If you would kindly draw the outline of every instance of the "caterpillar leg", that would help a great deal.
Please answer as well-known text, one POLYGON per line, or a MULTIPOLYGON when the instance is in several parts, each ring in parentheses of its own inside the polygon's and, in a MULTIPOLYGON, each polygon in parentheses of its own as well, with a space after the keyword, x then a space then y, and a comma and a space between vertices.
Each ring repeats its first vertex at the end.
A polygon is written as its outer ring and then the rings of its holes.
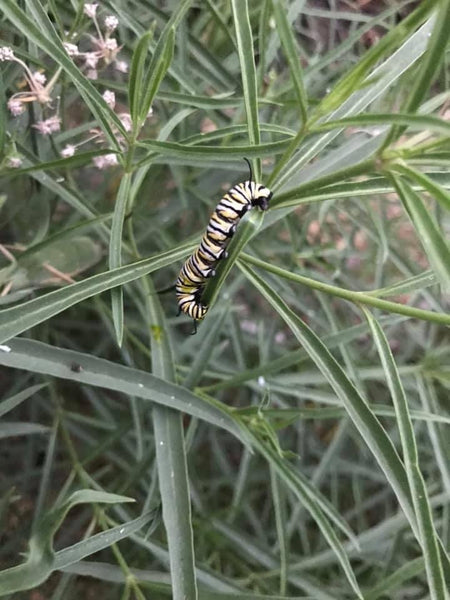
POLYGON ((176 316, 176 317, 180 316, 180 315, 182 311, 180 306, 179 305, 178 310, 176 316))
POLYGON ((233 237, 235 233, 237 228, 235 224, 229 229, 229 230, 226 237, 231 238, 233 237))
POLYGON ((190 335, 195 335, 197 332, 197 321, 195 318, 193 321, 194 325, 194 329, 191 333, 190 335))

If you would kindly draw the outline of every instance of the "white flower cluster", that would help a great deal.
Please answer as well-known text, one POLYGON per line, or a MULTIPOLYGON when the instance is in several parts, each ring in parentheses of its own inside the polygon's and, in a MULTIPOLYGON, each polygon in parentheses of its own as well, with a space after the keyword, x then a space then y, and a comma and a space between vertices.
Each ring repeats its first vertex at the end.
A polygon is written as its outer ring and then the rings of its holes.
POLYGON ((108 15, 103 19, 104 31, 101 30, 97 18, 98 3, 85 3, 83 7, 83 13, 92 20, 97 32, 97 36, 90 36, 94 49, 87 52, 81 52, 75 44, 65 41, 64 46, 69 56, 83 60, 86 74, 89 79, 95 80, 98 78, 97 67, 102 60, 104 67, 112 63, 119 72, 127 72, 129 66, 123 61, 117 61, 116 57, 120 49, 117 40, 110 35, 117 29, 119 22, 118 18, 114 15, 108 15))
MULTIPOLYGON (((83 14, 92 20, 96 30, 96 35, 88 35, 92 46, 88 51, 81 51, 75 41, 77 33, 70 34, 66 31, 66 40, 62 43, 69 57, 82 61, 86 76, 91 79, 98 79, 98 68, 113 64, 116 70, 123 73, 128 72, 128 65, 126 61, 115 59, 121 48, 116 38, 112 35, 119 25, 119 19, 114 15, 106 15, 103 20, 103 28, 100 28, 97 16, 99 4, 86 2, 83 6, 83 14)), ((39 102, 44 110, 44 115, 48 118, 43 118, 32 125, 36 131, 45 136, 59 132, 61 128, 61 120, 57 113, 51 116, 45 114, 47 107, 51 107, 52 98, 51 94, 59 75, 59 69, 51 78, 48 84, 46 74, 40 71, 32 72, 22 60, 15 56, 14 51, 9 46, 0 46, 0 62, 13 61, 21 65, 25 72, 25 79, 29 89, 15 93, 9 98, 7 105, 10 112, 15 118, 21 115, 32 102, 39 102)), ((78 147, 91 141, 105 142, 104 133, 99 129, 93 129, 89 138, 75 144, 67 144, 60 152, 61 158, 68 159, 75 155, 78 147)), ((108 152, 92 159, 94 166, 99 169, 107 169, 118 164, 117 154, 108 152)), ((126 132, 132 131, 133 123, 129 112, 118 112, 117 116, 126 132)), ((116 97, 114 92, 106 89, 103 93, 103 98, 112 111, 116 108, 116 97)), ((12 153, 4 162, 10 168, 19 168, 22 164, 22 159, 12 153)), ((125 144, 125 138, 117 131, 120 142, 125 144)), ((153 113, 151 108, 148 117, 153 113)))
POLYGON ((94 19, 96 16, 96 12, 98 7, 98 3, 85 3, 84 6, 83 10, 84 14, 88 16, 89 18, 94 19))
POLYGON ((37 129, 42 135, 48 135, 60 131, 61 119, 55 115, 47 119, 39 121, 32 126, 37 129))
POLYGON ((2 46, 4 47, 0 47, 0 62, 9 61, 14 60, 15 57, 13 51, 10 47, 6 46, 2 46))

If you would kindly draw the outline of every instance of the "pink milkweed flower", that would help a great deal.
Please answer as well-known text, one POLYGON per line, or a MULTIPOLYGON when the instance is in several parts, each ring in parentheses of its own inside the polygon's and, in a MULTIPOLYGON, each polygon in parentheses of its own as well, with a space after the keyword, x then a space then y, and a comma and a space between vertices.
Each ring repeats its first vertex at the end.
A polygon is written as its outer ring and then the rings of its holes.
POLYGON ((5 46, 0 48, 0 62, 5 61, 13 61, 17 63, 24 69, 26 81, 30 89, 27 91, 15 93, 8 101, 8 108, 15 117, 24 112, 23 103, 36 101, 43 105, 51 103, 51 92, 62 70, 59 67, 47 85, 45 85, 46 77, 43 73, 39 72, 32 73, 26 64, 20 59, 15 56, 11 48, 5 46))
POLYGON ((15 56, 13 51, 10 47, 6 46, 2 46, 4 47, 0 47, 0 62, 9 61, 15 60, 15 56))
POLYGON ((103 170, 113 166, 117 166, 118 162, 116 154, 113 153, 99 156, 93 158, 93 162, 96 168, 103 170))
POLYGON ((13 98, 9 99, 7 104, 8 108, 14 117, 21 115, 25 110, 25 107, 23 103, 18 99, 13 98))
POLYGON ((118 27, 119 21, 116 16, 112 15, 110 15, 105 17, 104 24, 107 30, 111 32, 115 30, 118 27))
POLYGON ((88 52, 82 55, 85 61, 85 66, 91 68, 95 69, 97 66, 98 62, 100 58, 99 54, 96 52, 88 52))
POLYGON ((33 73, 34 80, 40 84, 40 85, 44 86, 46 82, 46 76, 41 72, 37 71, 33 73))
POLYGON ((8 163, 7 163, 9 168, 20 168, 22 164, 22 160, 21 158, 16 156, 17 157, 11 157, 8 159, 8 163))
POLYGON ((39 121, 32 126, 36 129, 43 135, 48 135, 52 133, 60 131, 61 119, 55 115, 45 120, 39 121))
POLYGON ((118 61, 116 60, 114 64, 115 67, 117 71, 124 73, 127 73, 128 71, 128 65, 126 61, 118 61))
POLYGON ((102 97, 105 101, 110 107, 112 109, 114 109, 116 100, 115 99, 115 94, 113 91, 107 90, 103 93, 102 97))
POLYGON ((61 157, 65 158, 69 158, 73 156, 75 154, 76 148, 74 145, 67 144, 64 148, 60 153, 61 157))
POLYGON ((119 113, 118 116, 126 132, 127 131, 128 132, 132 130, 132 122, 130 113, 119 113))
POLYGON ((62 42, 65 49, 69 56, 74 57, 79 55, 79 51, 77 46, 74 44, 66 42, 62 42))
POLYGON ((83 9, 84 14, 88 16, 89 18, 94 19, 96 16, 96 12, 98 7, 98 3, 85 3, 83 9))

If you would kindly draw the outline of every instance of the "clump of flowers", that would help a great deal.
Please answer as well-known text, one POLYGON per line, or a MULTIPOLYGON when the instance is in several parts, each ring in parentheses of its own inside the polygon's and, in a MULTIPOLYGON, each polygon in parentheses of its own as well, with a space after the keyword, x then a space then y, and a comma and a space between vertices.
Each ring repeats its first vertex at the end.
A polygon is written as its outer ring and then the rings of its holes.
POLYGON ((61 119, 56 115, 47 119, 39 121, 32 126, 36 129, 43 135, 49 135, 56 132, 60 131, 61 119))
POLYGON ((116 154, 111 153, 109 154, 101 155, 93 158, 94 165, 99 169, 102 170, 106 169, 110 167, 118 165, 118 160, 116 154))
MULTIPOLYGON (((51 107, 51 93, 59 75, 60 69, 57 70, 55 74, 47 84, 45 74, 39 71, 32 72, 25 63, 20 58, 16 57, 13 51, 10 47, 4 46, 0 48, 0 62, 15 62, 23 68, 26 81, 30 90, 18 92, 12 95, 8 101, 7 105, 12 115, 16 117, 22 114, 25 110, 26 103, 33 102, 37 102, 45 107, 51 107)), ((56 115, 46 120, 51 122, 52 131, 59 130, 54 128, 56 121, 60 122, 56 115)), ((36 128, 40 130, 40 124, 45 122, 43 121, 36 124, 36 128)), ((42 129, 48 129, 47 125, 42 125, 42 129)))
POLYGON ((7 162, 7 166, 12 169, 20 168, 22 165, 22 159, 18 156, 12 156, 10 157, 9 157, 7 162))
MULTIPOLYGON (((75 44, 68 42, 64 44, 67 53, 77 62, 81 62, 81 66, 89 79, 96 80, 100 69, 113 65, 116 70, 123 73, 128 72, 128 64, 122 60, 117 60, 117 56, 121 48, 113 35, 119 24, 118 18, 113 15, 107 15, 102 22, 104 27, 100 26, 98 15, 99 3, 85 3, 83 9, 84 14, 92 21, 96 31, 96 36, 88 34, 91 47, 83 53, 75 44)), ((89 138, 77 144, 67 144, 60 153, 61 157, 68 158, 74 155, 78 147, 88 142, 95 141, 99 143, 104 142, 104 133, 99 129, 92 129, 89 138)), ((117 155, 113 153, 96 156, 92 161, 96 168, 103 170, 118 165, 117 155)), ((116 104, 115 92, 106 89, 102 96, 110 108, 114 111, 116 104)), ((117 114, 122 123, 125 131, 131 131, 132 125, 130 113, 122 112, 117 114)), ((121 143, 125 144, 125 139, 116 132, 118 138, 121 143)))
MULTIPOLYGON (((115 34, 120 22, 116 16, 110 14, 101 19, 98 14, 99 4, 86 2, 83 7, 83 13, 92 22, 96 34, 87 33, 88 44, 80 47, 75 33, 67 38, 63 45, 68 55, 77 62, 87 77, 93 80, 97 80, 99 71, 110 66, 123 73, 129 71, 126 61, 116 59, 121 49, 115 34)), ((42 106, 43 118, 31 125, 40 135, 48 136, 61 131, 61 119, 57 111, 52 110, 52 93, 62 69, 58 68, 48 83, 45 73, 41 71, 32 71, 25 62, 16 56, 10 47, 4 46, 0 48, 0 62, 12 61, 20 65, 24 72, 28 89, 14 94, 9 98, 7 105, 10 112, 16 118, 25 112, 27 103, 36 102, 42 106)), ((91 129, 88 137, 77 143, 69 143, 59 152, 62 158, 68 159, 74 156, 80 146, 92 142, 106 144, 105 135, 100 128, 91 129)), ((99 169, 106 169, 118 165, 118 155, 108 152, 92 159, 94 166, 99 169)), ((131 113, 124 111, 117 111, 117 115, 123 126, 123 131, 130 132, 132 128, 131 113)), ((103 99, 111 110, 116 110, 116 96, 112 90, 104 90, 103 99)), ((21 164, 21 159, 12 155, 2 164, 10 168, 18 168, 21 164)), ((121 147, 126 148, 126 139, 117 129, 115 133, 121 147)), ((152 114, 151 109, 148 116, 152 114)))
POLYGON ((104 29, 100 27, 97 16, 98 3, 84 3, 83 13, 92 21, 95 27, 97 36, 89 35, 92 48, 88 51, 84 52, 80 51, 76 44, 68 42, 64 43, 64 47, 71 58, 76 58, 82 62, 82 66, 85 70, 87 77, 94 80, 98 78, 98 69, 113 64, 118 71, 123 72, 127 72, 128 66, 125 61, 117 61, 117 55, 122 47, 118 45, 117 39, 112 35, 120 23, 115 15, 107 15, 103 21, 104 29))
MULTIPOLYGON (((105 143, 105 137, 103 131, 99 128, 94 128, 90 130, 90 136, 76 144, 67 144, 60 152, 61 158, 68 158, 73 157, 79 147, 90 142, 105 143)), ((108 153, 93 158, 93 163, 96 168, 102 170, 118 165, 118 159, 116 153, 108 153)), ((117 113, 117 114, 126 132, 131 131, 132 127, 131 115, 125 112, 117 113)), ((114 110, 116 103, 115 93, 110 90, 106 90, 103 94, 104 101, 114 110)), ((126 140, 116 131, 116 136, 122 146, 125 146, 126 140)))

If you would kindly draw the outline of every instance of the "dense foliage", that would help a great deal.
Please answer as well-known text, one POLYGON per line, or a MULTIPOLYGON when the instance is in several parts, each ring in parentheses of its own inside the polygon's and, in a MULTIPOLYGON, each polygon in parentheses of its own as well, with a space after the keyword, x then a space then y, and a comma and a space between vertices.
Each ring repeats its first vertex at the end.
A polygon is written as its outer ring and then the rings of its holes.
POLYGON ((0 0, 1 21, 0 68, 0 276, 1 452, 3 480, 0 595, 17 598, 182 598, 366 598, 445 599, 450 572, 450 473, 448 393, 450 256, 448 237, 450 135, 447 47, 450 0, 363 2, 275 0, 163 1, 0 0), (255 178, 274 191, 268 212, 253 210, 243 220, 203 297, 210 309, 196 336, 186 315, 177 319, 174 293, 157 293, 175 282, 180 266, 197 245, 214 207, 228 187, 247 178, 246 156, 251 161, 255 178))

